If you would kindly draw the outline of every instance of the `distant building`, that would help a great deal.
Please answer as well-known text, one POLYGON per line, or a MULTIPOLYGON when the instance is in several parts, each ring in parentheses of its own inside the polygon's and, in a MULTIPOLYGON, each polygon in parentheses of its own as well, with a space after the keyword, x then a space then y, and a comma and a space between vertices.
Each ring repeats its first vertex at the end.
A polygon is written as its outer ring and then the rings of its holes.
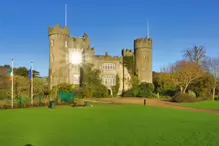
POLYGON ((90 43, 90 39, 87 34, 84 34, 82 38, 70 37, 70 30, 66 27, 62 28, 59 24, 54 27, 49 27, 50 51, 50 69, 49 73, 50 83, 50 87, 51 87, 60 83, 80 84, 80 63, 92 63, 95 67, 101 71, 102 82, 111 92, 111 87, 116 84, 116 75, 118 74, 120 78, 120 85, 119 94, 121 94, 124 86, 124 90, 131 88, 128 83, 127 79, 131 79, 132 75, 125 66, 123 71, 123 59, 127 56, 132 56, 135 61, 134 71, 139 78, 140 81, 143 82, 152 83, 152 38, 142 38, 134 40, 134 51, 126 49, 122 50, 122 57, 116 56, 112 57, 106 51, 106 54, 102 56, 95 55, 96 48, 91 48, 90 43), (123 87, 123 72, 125 78, 123 87))

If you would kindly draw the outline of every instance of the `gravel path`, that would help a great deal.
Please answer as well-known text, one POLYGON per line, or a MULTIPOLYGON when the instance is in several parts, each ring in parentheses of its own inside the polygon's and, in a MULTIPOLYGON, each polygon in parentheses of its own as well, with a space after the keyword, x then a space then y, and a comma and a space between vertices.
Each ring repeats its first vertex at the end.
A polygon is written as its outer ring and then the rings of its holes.
MULTIPOLYGON (((179 105, 179 104, 166 101, 163 101, 155 99, 148 99, 147 97, 146 101, 146 105, 151 106, 157 107, 160 108, 170 108, 180 110, 184 110, 196 112, 202 112, 212 114, 219 114, 219 111, 215 110, 198 109, 194 108, 184 107, 179 105)), ((107 98, 103 99, 87 99, 86 101, 94 102, 105 103, 123 104, 129 104, 142 105, 143 107, 144 103, 144 99, 142 98, 107 98)))

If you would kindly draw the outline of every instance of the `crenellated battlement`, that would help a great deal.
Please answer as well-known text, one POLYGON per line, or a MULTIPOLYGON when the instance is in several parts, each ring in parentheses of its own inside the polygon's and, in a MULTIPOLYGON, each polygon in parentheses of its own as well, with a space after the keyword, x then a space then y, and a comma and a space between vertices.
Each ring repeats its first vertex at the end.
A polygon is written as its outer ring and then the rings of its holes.
POLYGON ((56 25, 53 29, 53 27, 49 27, 48 33, 49 37, 51 35, 63 35, 70 36, 70 29, 69 31, 68 27, 66 27, 62 28, 60 25, 56 25))
POLYGON ((130 49, 123 49, 122 52, 122 56, 133 56, 134 55, 134 51, 130 49))
POLYGON ((94 56, 96 52, 96 49, 92 47, 92 48, 89 49, 90 55, 91 53, 93 57, 94 56))
POLYGON ((104 56, 100 55, 96 55, 95 57, 100 60, 105 60, 116 61, 120 61, 120 57, 118 56, 105 56, 107 55, 104 56))
POLYGON ((70 40, 72 43, 77 44, 90 43, 90 40, 87 34, 85 33, 82 38, 71 37, 70 40))
POLYGON ((95 53, 96 51, 96 49, 92 47, 90 50, 95 53))
POLYGON ((152 48, 152 39, 150 38, 141 38, 134 40, 134 45, 135 49, 142 48, 152 48))

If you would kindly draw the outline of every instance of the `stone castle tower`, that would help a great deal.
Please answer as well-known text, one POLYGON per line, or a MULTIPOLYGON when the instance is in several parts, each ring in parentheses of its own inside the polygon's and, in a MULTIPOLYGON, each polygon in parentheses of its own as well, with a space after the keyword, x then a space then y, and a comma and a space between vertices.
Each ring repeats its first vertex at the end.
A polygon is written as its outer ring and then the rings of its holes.
POLYGON ((65 26, 63 30, 59 25, 56 25, 54 28, 50 27, 48 32, 50 43, 50 71, 49 69, 50 83, 55 83, 57 82, 62 83, 66 82, 68 79, 68 70, 65 70, 61 71, 63 67, 64 68, 68 68, 66 62, 65 64, 67 52, 67 48, 64 47, 66 42, 67 42, 70 35, 70 30, 66 27, 65 26))
POLYGON ((141 83, 142 82, 152 83, 152 39, 150 38, 141 38, 139 39, 134 40, 134 49, 136 65, 135 66, 135 71, 141 83))

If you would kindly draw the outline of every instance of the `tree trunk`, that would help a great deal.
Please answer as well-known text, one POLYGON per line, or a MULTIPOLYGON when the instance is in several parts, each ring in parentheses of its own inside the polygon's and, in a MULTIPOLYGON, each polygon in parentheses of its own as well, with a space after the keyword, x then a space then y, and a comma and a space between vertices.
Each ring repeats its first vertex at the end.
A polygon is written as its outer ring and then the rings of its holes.
POLYGON ((213 102, 215 98, 215 87, 213 87, 212 100, 213 102))
POLYGON ((184 87, 180 86, 180 93, 183 94, 183 88, 184 87))
POLYGON ((188 84, 186 84, 184 89, 183 90, 183 94, 185 94, 188 87, 188 84))
POLYGON ((183 94, 187 93, 186 92, 186 88, 183 89, 183 94))

